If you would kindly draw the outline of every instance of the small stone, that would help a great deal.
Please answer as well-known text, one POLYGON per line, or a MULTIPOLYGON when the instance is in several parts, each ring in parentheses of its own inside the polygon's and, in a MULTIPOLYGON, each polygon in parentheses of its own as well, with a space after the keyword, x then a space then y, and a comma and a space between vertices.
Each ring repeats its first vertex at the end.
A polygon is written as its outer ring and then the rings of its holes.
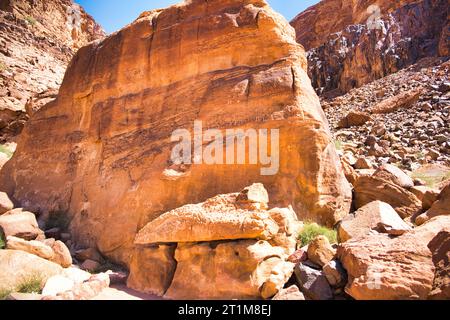
POLYGON ((339 288, 343 288, 347 283, 347 274, 341 263, 337 260, 332 260, 327 264, 323 267, 323 271, 330 285, 336 288, 339 287, 339 288))
POLYGON ((83 270, 87 270, 85 271, 93 272, 99 269, 101 265, 99 262, 91 260, 86 260, 82 263, 81 268, 83 270))
POLYGON ((284 289, 281 289, 278 293, 272 300, 285 300, 283 301, 290 300, 305 300, 303 293, 301 293, 299 289, 296 285, 293 285, 288 288, 284 289))
POLYGON ((322 267, 328 263, 335 257, 336 251, 332 247, 327 237, 320 235, 315 238, 308 246, 308 258, 313 262, 321 266, 322 267))
POLYGON ((303 293, 309 298, 313 300, 330 300, 334 297, 330 286, 323 272, 311 268, 302 264, 298 264, 294 269, 295 275, 298 282, 303 293))
POLYGON ((1 215, 13 209, 14 208, 14 204, 13 203, 5 192, 0 192, 0 215, 1 215))
POLYGON ((354 166, 355 169, 373 169, 373 166, 370 160, 366 158, 362 157, 360 159, 359 157, 354 166))

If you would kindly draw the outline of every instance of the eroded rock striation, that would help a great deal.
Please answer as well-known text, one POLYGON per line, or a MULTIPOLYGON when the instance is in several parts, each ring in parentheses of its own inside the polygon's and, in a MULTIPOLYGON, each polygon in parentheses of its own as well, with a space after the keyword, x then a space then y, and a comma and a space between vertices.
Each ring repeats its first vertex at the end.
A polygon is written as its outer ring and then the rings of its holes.
POLYGON ((344 93, 353 88, 358 87, 398 71, 417 62, 420 58, 436 56, 448 56, 448 33, 448 2, 444 0, 436 0, 370 1, 358 2, 347 0, 325 0, 310 8, 296 17, 291 23, 297 29, 297 40, 308 49, 309 73, 314 87, 320 92, 329 91, 337 89, 344 93))
POLYGON ((49 1, 41 0, 30 1, 18 0, 4 0, 0 4, 0 140, 4 141, 14 138, 22 129, 30 114, 41 107, 45 103, 54 99, 61 84, 67 66, 74 53, 81 47, 92 41, 102 38, 106 35, 101 27, 84 11, 82 7, 70 0, 53 0, 49 1))
POLYGON ((102 253, 118 262, 129 264, 136 232, 163 213, 190 203, 199 203, 215 195, 236 191, 255 182, 261 182, 266 186, 274 206, 285 207, 292 204, 298 216, 332 226, 349 213, 351 192, 342 171, 324 114, 306 73, 307 63, 303 49, 295 40, 295 32, 283 18, 271 10, 264 0, 225 0, 210 2, 194 0, 162 10, 144 13, 137 21, 102 41, 98 41, 80 49, 70 64, 57 99, 36 112, 21 135, 16 154, 1 172, 1 186, 22 206, 45 215, 54 212, 66 212, 70 219, 75 241, 87 247, 96 246, 102 253), (186 129, 192 133, 195 119, 202 121, 203 128, 232 129, 279 129, 279 169, 277 175, 261 176, 262 165, 227 165, 213 164, 177 165, 170 158, 174 144, 170 138, 175 129, 186 129))

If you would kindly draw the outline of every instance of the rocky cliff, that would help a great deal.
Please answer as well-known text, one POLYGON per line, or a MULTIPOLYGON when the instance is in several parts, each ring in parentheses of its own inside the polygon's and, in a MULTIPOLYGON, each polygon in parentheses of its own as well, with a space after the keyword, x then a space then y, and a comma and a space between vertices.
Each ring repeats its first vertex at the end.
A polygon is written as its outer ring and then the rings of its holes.
POLYGON ((78 5, 71 0, 54 0, 50 1, 38 0, 31 1, 17 0, 1 0, 0 5, 0 141, 9 140, 20 132, 30 113, 56 97, 58 89, 61 84, 67 65, 75 52, 81 47, 94 40, 102 38, 105 34, 101 27, 78 5))
POLYGON ((332 226, 349 213, 351 192, 342 172, 324 113, 307 76, 305 51, 296 43, 294 29, 262 0, 225 0, 210 2, 194 0, 162 10, 144 13, 137 21, 100 42, 95 42, 79 50, 69 66, 57 99, 35 113, 21 134, 17 152, 2 170, 1 185, 20 205, 46 216, 67 212, 77 243, 96 246, 107 256, 126 264, 130 261, 132 244, 137 231, 163 213, 189 203, 197 203, 217 194, 235 192, 254 182, 265 183, 274 206, 292 205, 300 218, 313 220, 332 226), (189 134, 193 133, 195 120, 201 120, 204 128, 221 130, 226 140, 233 139, 224 129, 279 129, 279 152, 274 148, 271 154, 279 156, 279 169, 275 175, 261 175, 262 164, 205 164, 180 165, 170 159, 174 144, 170 138, 176 129, 186 129, 189 134))
POLYGON ((360 1, 326 0, 317 4, 295 18, 291 23, 297 29, 297 40, 308 49, 309 72, 313 85, 320 93, 335 90, 342 93, 393 73, 415 63, 422 58, 448 55, 449 44, 448 39, 449 22, 448 15, 448 0, 398 1, 360 1))

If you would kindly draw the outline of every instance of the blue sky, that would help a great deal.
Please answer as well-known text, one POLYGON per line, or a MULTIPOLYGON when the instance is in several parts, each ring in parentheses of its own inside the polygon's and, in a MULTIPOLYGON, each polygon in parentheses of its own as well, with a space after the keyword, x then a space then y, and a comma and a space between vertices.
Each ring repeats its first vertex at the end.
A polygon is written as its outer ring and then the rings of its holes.
MULTIPOLYGON (((74 0, 84 7, 87 12, 95 18, 97 22, 101 24, 105 30, 109 33, 116 31, 135 20, 141 12, 158 8, 163 8, 182 1, 182 0, 74 0)), ((267 0, 274 9, 284 15, 289 20, 290 20, 308 7, 320 1, 318 0, 267 0)))

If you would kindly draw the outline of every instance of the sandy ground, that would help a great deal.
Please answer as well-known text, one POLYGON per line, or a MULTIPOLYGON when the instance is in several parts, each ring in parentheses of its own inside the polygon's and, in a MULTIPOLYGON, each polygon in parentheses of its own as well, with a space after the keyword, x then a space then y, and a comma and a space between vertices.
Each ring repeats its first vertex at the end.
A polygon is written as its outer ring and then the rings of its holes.
POLYGON ((128 288, 124 285, 114 285, 102 291, 99 295, 91 300, 163 300, 161 297, 145 294, 138 292, 128 288))

